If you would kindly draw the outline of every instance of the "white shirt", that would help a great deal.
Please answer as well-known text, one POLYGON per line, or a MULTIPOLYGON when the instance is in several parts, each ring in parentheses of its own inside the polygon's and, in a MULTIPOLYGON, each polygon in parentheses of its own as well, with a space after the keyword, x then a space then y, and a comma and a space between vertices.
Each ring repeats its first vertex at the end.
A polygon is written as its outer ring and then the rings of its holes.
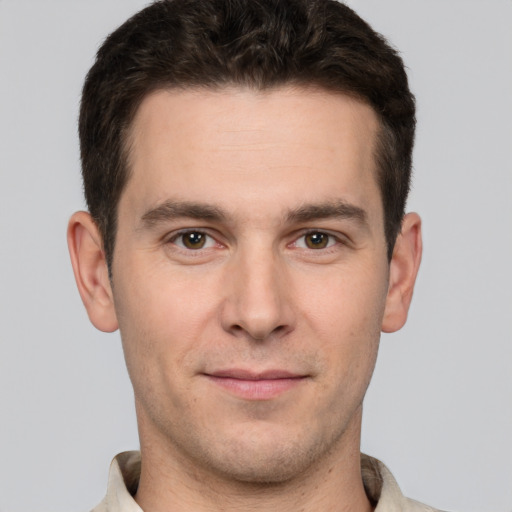
MULTIPOLYGON (((361 467, 364 486, 369 499, 376 504, 375 512, 441 512, 435 509, 403 496, 393 476, 382 462, 366 455, 361 454, 361 467)), ((143 512, 135 501, 132 495, 136 491, 140 475, 140 453, 136 451, 129 451, 117 455, 112 462, 110 468, 107 493, 103 501, 90 512, 143 512)))

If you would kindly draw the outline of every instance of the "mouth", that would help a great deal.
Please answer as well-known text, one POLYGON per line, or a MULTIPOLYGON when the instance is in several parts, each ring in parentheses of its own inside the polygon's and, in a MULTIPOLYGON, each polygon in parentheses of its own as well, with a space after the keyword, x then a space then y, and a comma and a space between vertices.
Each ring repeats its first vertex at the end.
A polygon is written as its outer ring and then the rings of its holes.
POLYGON ((260 372, 256 372, 240 369, 226 369, 204 374, 213 384, 221 388, 234 396, 247 400, 263 401, 272 399, 289 391, 303 383, 309 377, 306 375, 302 375, 279 369, 267 370, 260 372))

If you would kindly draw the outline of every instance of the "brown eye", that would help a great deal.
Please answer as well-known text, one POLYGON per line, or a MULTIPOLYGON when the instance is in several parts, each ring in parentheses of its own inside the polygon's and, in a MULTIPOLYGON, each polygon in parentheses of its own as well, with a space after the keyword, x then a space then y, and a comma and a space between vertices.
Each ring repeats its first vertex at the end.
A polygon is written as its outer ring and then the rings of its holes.
POLYGON ((203 233, 199 232, 189 232, 183 234, 179 237, 184 247, 191 249, 200 249, 204 248, 208 236, 203 233))
POLYGON ((328 234, 320 232, 312 232, 304 235, 305 245, 310 249, 321 249, 325 248, 329 245, 330 237, 328 234))

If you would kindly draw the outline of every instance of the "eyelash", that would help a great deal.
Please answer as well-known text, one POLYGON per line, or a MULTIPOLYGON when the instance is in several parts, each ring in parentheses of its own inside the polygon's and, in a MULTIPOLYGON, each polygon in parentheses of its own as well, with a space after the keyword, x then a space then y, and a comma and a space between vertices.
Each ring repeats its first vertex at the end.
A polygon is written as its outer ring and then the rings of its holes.
POLYGON ((325 251, 343 243, 339 236, 336 236, 328 231, 313 229, 305 232, 295 239, 292 245, 297 246, 299 240, 304 240, 304 245, 308 246, 306 242, 306 237, 313 235, 320 235, 323 237, 327 237, 327 245, 324 247, 319 247, 315 248, 309 247, 301 247, 301 248, 312 251, 316 252, 325 251))
POLYGON ((185 247, 185 244, 180 245, 176 242, 186 236, 194 234, 206 237, 207 241, 204 243, 208 243, 208 239, 214 242, 213 246, 220 243, 211 235, 207 231, 200 229, 185 229, 173 234, 167 239, 166 243, 170 243, 174 245, 179 249, 188 253, 192 253, 211 248, 212 247, 202 247, 195 249, 185 247))
MULTIPOLYGON (((221 245, 216 238, 203 229, 185 229, 173 234, 167 239, 166 243, 172 244, 180 250, 189 253, 196 253, 213 248, 216 245, 221 245), (186 247, 184 242, 178 245, 177 241, 187 235, 191 235, 194 234, 206 237, 206 241, 205 244, 209 244, 209 247, 199 247, 195 249, 190 247, 186 247)), ((302 249, 314 252, 325 252, 339 245, 346 245, 346 242, 339 236, 337 236, 327 231, 316 229, 312 229, 305 232, 303 232, 290 243, 286 246, 295 248, 302 249), (311 248, 313 247, 307 247, 306 238, 306 237, 313 235, 319 235, 327 237, 327 242, 325 247, 311 248), (298 244, 300 240, 304 240, 303 247, 299 247, 298 244)))

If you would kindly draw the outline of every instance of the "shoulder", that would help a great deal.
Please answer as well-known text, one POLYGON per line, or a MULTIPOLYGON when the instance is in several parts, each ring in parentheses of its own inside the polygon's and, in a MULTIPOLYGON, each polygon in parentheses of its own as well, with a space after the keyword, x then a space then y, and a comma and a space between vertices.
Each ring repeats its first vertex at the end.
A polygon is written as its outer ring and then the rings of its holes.
POLYGON ((405 508, 403 508, 403 512, 443 512, 439 510, 409 498, 405 498, 405 508))
POLYGON ((375 512, 441 512, 439 510, 406 497, 402 493, 395 479, 389 470, 381 461, 363 454, 361 456, 361 468, 362 476, 366 492, 369 498, 375 505, 375 512))
POLYGON ((137 488, 140 475, 140 466, 141 462, 140 453, 136 451, 122 452, 114 458, 111 464, 109 474, 107 493, 103 501, 90 511, 93 512, 142 512, 141 508, 138 506, 133 497, 137 488))
POLYGON ((93 509, 89 512, 108 512, 108 509, 104 499, 100 504, 99 504, 93 509))

